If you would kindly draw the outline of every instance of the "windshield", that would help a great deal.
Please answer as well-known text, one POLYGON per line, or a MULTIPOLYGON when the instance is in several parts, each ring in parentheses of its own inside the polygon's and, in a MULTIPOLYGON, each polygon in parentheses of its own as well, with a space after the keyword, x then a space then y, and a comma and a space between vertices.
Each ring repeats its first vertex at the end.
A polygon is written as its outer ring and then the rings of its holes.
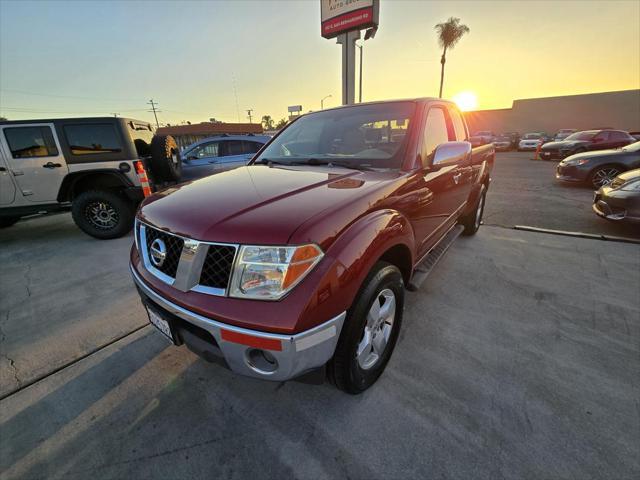
POLYGON ((524 135, 523 139, 537 139, 541 138, 541 135, 538 133, 528 133, 524 135))
POLYGON ((565 140, 569 141, 572 140, 590 140, 599 132, 589 131, 584 131, 582 132, 577 132, 565 138, 565 140))
POLYGON ((415 106, 413 102, 399 102, 358 106, 323 111, 306 115, 297 120, 285 130, 256 158, 256 162, 268 162, 294 164, 299 163, 334 163, 356 168, 399 168, 415 106))
POLYGON ((623 151, 630 152, 636 152, 640 151, 640 141, 633 143, 622 148, 623 151))

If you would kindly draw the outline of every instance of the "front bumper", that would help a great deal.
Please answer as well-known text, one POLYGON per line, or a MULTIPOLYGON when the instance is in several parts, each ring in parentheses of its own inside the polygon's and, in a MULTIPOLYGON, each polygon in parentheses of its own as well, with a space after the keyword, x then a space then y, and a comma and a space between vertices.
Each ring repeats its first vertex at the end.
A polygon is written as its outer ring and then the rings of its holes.
POLYGON ((130 268, 133 278, 144 304, 170 319, 178 342, 185 343, 192 350, 207 360, 211 360, 211 356, 222 358, 231 370, 242 375, 274 381, 290 380, 322 366, 332 357, 346 316, 344 312, 322 324, 303 332, 293 335, 285 335, 262 332, 238 327, 216 321, 190 311, 175 304, 158 294, 147 285, 131 266, 130 268), (202 330, 209 335, 202 335, 202 330))
POLYGON ((628 198, 624 195, 620 196, 614 195, 620 192, 613 190, 606 186, 595 192, 594 196, 592 208, 595 214, 610 221, 625 222, 631 222, 635 223, 640 222, 640 216, 634 215, 635 211, 630 212, 627 206, 628 198))
POLYGON ((540 158, 544 160, 549 160, 560 159, 564 158, 560 151, 552 151, 554 150, 549 151, 541 150, 540 153, 540 158))
POLYGON ((567 182, 578 183, 587 181, 589 170, 583 168, 579 168, 579 166, 571 165, 558 164, 556 168, 556 179, 562 181, 567 182))

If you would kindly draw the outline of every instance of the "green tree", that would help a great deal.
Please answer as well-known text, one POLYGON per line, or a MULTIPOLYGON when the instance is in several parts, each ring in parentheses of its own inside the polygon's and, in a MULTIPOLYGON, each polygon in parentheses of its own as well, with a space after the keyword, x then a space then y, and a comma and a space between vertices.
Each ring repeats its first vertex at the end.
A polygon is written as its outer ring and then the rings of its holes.
POLYGON ((5 117, 0 116, 0 121, 6 121, 9 120, 5 117))
POLYGON ((267 130, 272 130, 275 128, 274 121, 270 115, 264 115, 262 118, 262 124, 264 129, 267 130))
POLYGON ((463 35, 469 32, 471 30, 465 25, 460 23, 460 19, 455 17, 450 17, 446 22, 437 24, 435 28, 438 35, 438 39, 439 45, 444 49, 440 60, 441 66, 441 73, 439 94, 439 98, 442 98, 444 77, 444 71, 445 67, 447 50, 453 49, 463 35))
POLYGON ((275 126, 275 130, 279 130, 283 128, 287 125, 288 121, 286 118, 281 118, 283 119, 279 120, 275 126))

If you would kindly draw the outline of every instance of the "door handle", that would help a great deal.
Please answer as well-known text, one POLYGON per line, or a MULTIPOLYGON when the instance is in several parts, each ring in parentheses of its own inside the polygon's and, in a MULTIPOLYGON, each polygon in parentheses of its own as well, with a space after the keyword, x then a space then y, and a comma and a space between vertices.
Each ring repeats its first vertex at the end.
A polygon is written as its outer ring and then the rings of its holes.
POLYGON ((44 168, 52 169, 61 167, 62 165, 59 163, 47 162, 49 163, 44 164, 43 167, 44 168))
POLYGON ((455 184, 458 184, 460 179, 462 175, 460 172, 453 175, 453 179, 455 184))
POLYGON ((0 167, 0 172, 4 172, 8 170, 4 167, 0 167))

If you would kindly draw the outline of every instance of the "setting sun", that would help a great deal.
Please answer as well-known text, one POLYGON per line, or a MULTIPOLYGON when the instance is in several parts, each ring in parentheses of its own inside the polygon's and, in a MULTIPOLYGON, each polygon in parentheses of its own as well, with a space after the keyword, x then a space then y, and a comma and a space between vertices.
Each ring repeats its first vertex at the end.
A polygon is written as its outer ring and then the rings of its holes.
POLYGON ((464 91, 457 94, 453 96, 453 100, 458 106, 462 111, 471 111, 476 109, 478 105, 477 98, 476 94, 472 92, 468 91, 464 91))

